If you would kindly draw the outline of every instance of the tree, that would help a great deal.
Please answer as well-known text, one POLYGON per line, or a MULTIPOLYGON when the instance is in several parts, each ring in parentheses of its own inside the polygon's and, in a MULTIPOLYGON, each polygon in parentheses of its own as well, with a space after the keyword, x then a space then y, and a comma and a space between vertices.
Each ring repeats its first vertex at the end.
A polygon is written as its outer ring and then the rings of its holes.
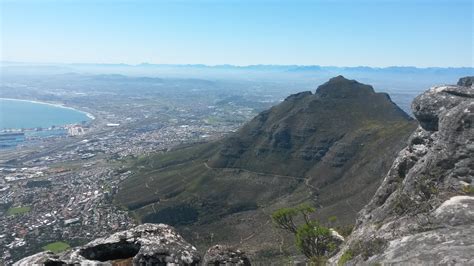
POLYGON ((306 223, 297 228, 296 236, 296 245, 301 252, 308 258, 325 256, 327 255, 336 249, 336 243, 334 242, 329 228, 324 227, 313 221, 309 222, 311 223, 306 223))
POLYGON ((274 223, 278 228, 286 230, 291 232, 292 233, 296 234, 297 228, 296 223, 295 225, 294 219, 298 214, 298 210, 293 208, 283 208, 276 211, 272 214, 272 219, 274 223))
POLYGON ((308 258, 312 260, 316 259, 316 261, 324 261, 325 258, 336 250, 338 243, 332 236, 330 229, 321 225, 315 221, 312 221, 309 217, 311 213, 315 212, 314 208, 307 204, 303 204, 293 208, 283 208, 276 211, 272 214, 272 219, 276 227, 290 232, 295 235, 295 243, 298 249, 308 258), (302 216, 303 224, 297 225, 295 221, 300 214, 302 216))

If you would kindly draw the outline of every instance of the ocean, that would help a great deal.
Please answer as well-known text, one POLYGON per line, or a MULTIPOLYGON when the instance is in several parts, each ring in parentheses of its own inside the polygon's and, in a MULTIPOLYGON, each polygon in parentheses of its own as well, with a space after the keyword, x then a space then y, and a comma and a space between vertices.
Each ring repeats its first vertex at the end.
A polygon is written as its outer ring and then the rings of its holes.
POLYGON ((6 148, 15 146, 29 137, 37 138, 38 136, 47 137, 62 135, 66 135, 66 131, 60 127, 70 124, 78 124, 89 121, 94 118, 89 114, 75 109, 62 106, 45 103, 31 101, 8 99, 0 99, 0 132, 4 131, 15 130, 15 132, 20 129, 24 130, 24 136, 18 135, 10 135, 0 136, 0 148, 6 148), (57 127, 52 130, 44 130, 52 127, 57 127), (43 129, 41 131, 37 129, 43 129))
POLYGON ((46 128, 53 126, 62 126, 67 124, 71 124, 90 121, 91 119, 86 113, 70 108, 44 103, 20 100, 4 99, 0 99, 0 130, 5 129, 17 129, 46 128))

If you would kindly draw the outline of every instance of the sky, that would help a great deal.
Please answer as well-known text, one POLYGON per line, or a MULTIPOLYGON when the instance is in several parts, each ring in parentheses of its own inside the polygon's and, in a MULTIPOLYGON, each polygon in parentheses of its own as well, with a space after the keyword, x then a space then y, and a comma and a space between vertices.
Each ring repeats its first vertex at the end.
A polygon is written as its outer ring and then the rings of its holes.
POLYGON ((364 66, 473 67, 473 55, 473 0, 331 0, 313 1, 291 0, 286 1, 272 0, 167 0, 0 0, 1 61, 46 63, 117 63, 138 64, 144 62, 158 64, 232 64, 236 65, 279 64, 338 66, 364 66))

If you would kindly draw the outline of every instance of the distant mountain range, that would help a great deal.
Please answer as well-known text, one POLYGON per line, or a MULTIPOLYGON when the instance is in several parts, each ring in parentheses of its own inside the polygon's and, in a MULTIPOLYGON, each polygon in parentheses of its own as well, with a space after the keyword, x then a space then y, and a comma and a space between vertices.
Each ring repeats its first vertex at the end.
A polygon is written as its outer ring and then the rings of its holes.
POLYGON ((276 106, 261 113, 235 133, 220 141, 180 148, 173 151, 140 159, 132 169, 134 175, 123 182, 115 199, 117 203, 126 207, 143 222, 161 222, 177 226, 187 239, 203 248, 208 246, 210 241, 239 245, 252 252, 270 255, 279 250, 278 243, 281 236, 269 226, 261 226, 269 223, 269 214, 277 208, 307 202, 318 207, 317 218, 323 220, 336 215, 340 225, 354 224, 357 213, 370 199, 381 182, 381 178, 416 126, 416 122, 391 101, 387 94, 374 92, 371 86, 338 76, 321 85, 314 93, 308 91, 292 95, 276 106))
POLYGON ((303 71, 334 71, 338 70, 353 71, 366 71, 389 72, 400 72, 402 73, 418 71, 429 72, 434 72, 442 70, 459 71, 473 71, 474 67, 426 67, 404 66, 371 67, 369 66, 332 66, 310 65, 268 65, 264 64, 254 65, 246 65, 244 66, 228 64, 215 65, 197 64, 152 64, 148 63, 134 64, 117 63, 119 64, 105 63, 44 63, 26 62, 0 61, 0 67, 10 67, 14 66, 33 67, 49 67, 54 66, 61 67, 110 67, 114 68, 121 67, 146 68, 193 68, 200 69, 245 70, 278 71, 300 72, 303 71))
POLYGON ((118 74, 130 76, 169 78, 193 78, 213 80, 233 80, 266 82, 270 84, 288 84, 288 87, 300 87, 302 91, 309 89, 316 84, 321 83, 336 75, 343 75, 373 85, 377 91, 392 92, 410 92, 412 96, 419 94, 422 90, 437 84, 451 84, 457 81, 459 76, 469 76, 474 75, 474 67, 454 67, 450 68, 436 67, 420 68, 408 66, 376 67, 359 66, 349 67, 306 65, 252 65, 246 66, 224 65, 217 65, 213 66, 200 64, 152 64, 144 63, 136 65, 122 64, 60 64, 52 63, 48 64, 11 62, 2 61, 0 65, 0 69, 4 77, 15 76, 19 77, 33 75, 55 75, 69 73, 88 74, 118 74))

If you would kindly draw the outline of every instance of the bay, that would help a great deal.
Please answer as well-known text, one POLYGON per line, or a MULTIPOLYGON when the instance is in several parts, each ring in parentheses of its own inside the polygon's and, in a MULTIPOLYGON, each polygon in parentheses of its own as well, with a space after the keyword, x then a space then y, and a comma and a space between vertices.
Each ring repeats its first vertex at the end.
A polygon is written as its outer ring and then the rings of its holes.
POLYGON ((0 99, 0 130, 5 129, 21 129, 48 128, 54 126, 63 126, 69 124, 77 124, 90 121, 93 117, 84 112, 71 108, 45 103, 30 101, 10 99, 0 99))

